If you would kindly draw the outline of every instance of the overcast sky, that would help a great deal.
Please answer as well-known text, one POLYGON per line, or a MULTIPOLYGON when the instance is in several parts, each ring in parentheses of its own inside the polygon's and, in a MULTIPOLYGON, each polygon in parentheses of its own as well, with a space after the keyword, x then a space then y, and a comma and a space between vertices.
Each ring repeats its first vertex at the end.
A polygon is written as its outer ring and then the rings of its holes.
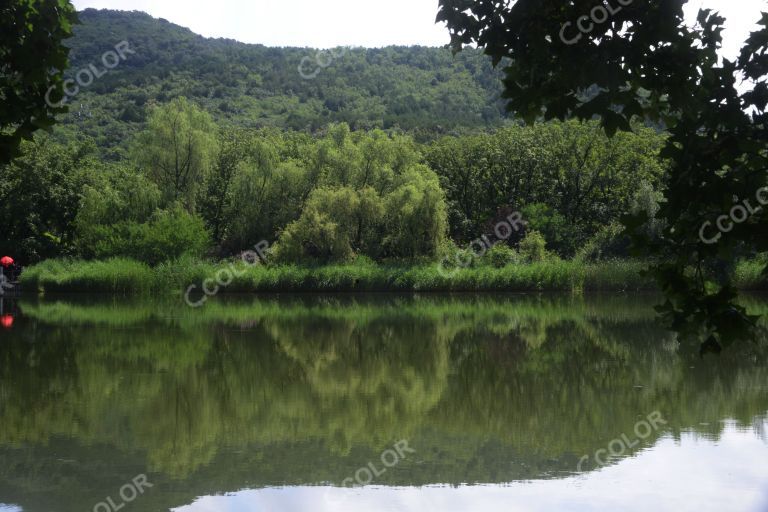
MULTIPOLYGON (((436 0, 163 0, 74 0, 74 5, 80 10, 90 7, 143 11, 189 28, 196 33, 209 37, 224 37, 250 43, 259 43, 271 46, 302 46, 325 48, 344 45, 374 47, 396 44, 438 46, 446 44, 449 39, 446 29, 434 23, 438 4, 436 0)), ((719 10, 728 20, 724 53, 728 56, 735 55, 741 43, 759 18, 761 10, 768 11, 768 0, 690 0, 689 11, 693 12, 702 5, 719 10)))

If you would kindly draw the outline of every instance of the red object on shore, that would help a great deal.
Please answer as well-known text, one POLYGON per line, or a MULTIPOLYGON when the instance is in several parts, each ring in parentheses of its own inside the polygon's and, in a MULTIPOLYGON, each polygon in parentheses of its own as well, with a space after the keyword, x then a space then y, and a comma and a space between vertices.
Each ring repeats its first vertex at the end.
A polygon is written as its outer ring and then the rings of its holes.
POLYGON ((14 264, 14 259, 8 256, 3 256, 5 257, 0 258, 0 264, 5 267, 9 267, 14 264))
POLYGON ((10 329, 13 325, 14 321, 14 317, 11 315, 2 315, 4 316, 0 316, 0 324, 3 328, 10 329))

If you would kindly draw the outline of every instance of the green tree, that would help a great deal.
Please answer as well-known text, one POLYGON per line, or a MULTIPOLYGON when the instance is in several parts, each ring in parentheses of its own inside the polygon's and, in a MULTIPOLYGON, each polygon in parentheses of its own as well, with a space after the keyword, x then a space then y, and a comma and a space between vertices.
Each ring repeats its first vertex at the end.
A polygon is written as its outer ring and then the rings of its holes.
POLYGON ((209 248, 210 239, 203 220, 198 216, 190 213, 178 203, 166 209, 158 209, 144 222, 124 220, 111 224, 88 225, 82 230, 78 245, 84 255, 101 259, 121 256, 130 258, 152 265, 176 259, 184 255, 199 257, 209 248))
POLYGON ((63 74, 68 65, 69 48, 63 45, 63 41, 72 36, 72 27, 77 21, 75 7, 67 0, 6 0, 0 7, 0 166, 8 163, 19 154, 19 145, 23 139, 31 139, 34 132, 41 128, 48 128, 54 124, 56 114, 66 112, 66 108, 57 104, 63 95, 63 74))
POLYGON ((544 232, 553 249, 564 256, 570 256, 603 226, 616 221, 630 208, 636 189, 645 183, 658 187, 665 164, 658 158, 665 137, 650 129, 638 127, 635 133, 623 133, 609 140, 604 137, 596 123, 581 123, 572 121, 543 123, 530 127, 512 126, 493 133, 461 137, 444 137, 429 145, 425 153, 425 160, 439 175, 447 198, 452 237, 463 244, 484 234, 491 235, 487 225, 501 209, 524 210, 535 222, 534 229, 544 232), (548 210, 547 219, 537 213, 543 207, 548 210))
POLYGON ((231 194, 232 186, 240 168, 247 159, 249 150, 253 141, 249 133, 243 130, 235 129, 230 129, 219 132, 215 160, 207 177, 205 186, 201 189, 201 196, 198 202, 201 213, 211 231, 215 243, 221 243, 226 226, 227 214, 232 202, 231 194))
MULTIPOLYGON (((683 8, 688 0, 672 0, 624 5, 611 14, 591 0, 559 1, 441 0, 437 19, 448 24, 454 50, 476 43, 497 64, 504 62, 506 75, 504 96, 510 101, 507 108, 530 123, 538 119, 599 118, 608 136, 630 128, 633 118, 664 124, 671 133, 662 154, 673 162, 665 178, 665 200, 657 216, 665 222, 664 236, 657 242, 649 241, 641 232, 634 235, 639 245, 660 259, 653 271, 668 299, 662 310, 684 338, 709 339, 707 346, 715 348, 747 334, 752 321, 735 302, 736 293, 730 275, 721 273, 717 280, 704 269, 732 262, 744 245, 751 250, 764 251, 768 248, 768 213, 764 208, 712 245, 698 236, 703 223, 731 210, 734 197, 751 199, 766 182, 766 108, 768 104, 767 63, 764 55, 768 47, 768 14, 762 13, 760 29, 750 35, 735 62, 720 57, 724 19, 709 9, 700 10, 694 27, 685 22, 683 8), (577 31, 575 21, 599 8, 605 11, 604 23, 590 23, 590 32, 577 31), (743 91, 736 86, 741 78, 754 84, 743 91)), ((625 222, 631 229, 645 224, 646 218, 636 217, 625 222)))
POLYGON ((209 115, 182 96, 165 105, 154 107, 149 116, 146 130, 138 136, 134 148, 135 158, 139 165, 147 171, 163 193, 163 198, 166 203, 182 201, 192 212, 200 185, 204 180, 213 160, 216 136, 216 126, 209 115))
POLYGON ((321 262, 340 261, 350 261, 355 254, 377 255, 380 245, 375 238, 380 231, 384 208, 380 197, 370 188, 355 190, 349 187, 321 188, 314 191, 308 201, 298 220, 289 224, 280 236, 277 252, 279 260, 298 262, 315 260, 321 262))
POLYGON ((324 261, 347 260, 358 254, 379 258, 402 258, 433 257, 446 238, 447 220, 444 195, 434 171, 419 163, 419 153, 410 137, 388 135, 378 129, 368 133, 350 131, 347 124, 330 125, 325 137, 311 146, 302 162, 308 184, 317 183, 317 188, 311 189, 300 217, 280 234, 278 254, 284 259, 294 261, 305 259, 324 261))
POLYGON ((11 254, 22 263, 33 263, 45 258, 63 255, 71 251, 74 237, 74 221, 79 209, 82 190, 95 166, 93 146, 88 143, 72 142, 67 145, 56 143, 47 136, 37 136, 35 141, 21 143, 22 155, 10 164, 0 167, 0 217, 2 224, 0 231, 0 253, 11 254))
POLYGON ((252 140, 246 159, 242 163, 233 181, 230 206, 226 211, 227 227, 224 243, 227 249, 236 252, 251 248, 262 240, 273 242, 278 231, 299 216, 307 190, 311 185, 307 183, 306 169, 292 162, 280 162, 278 152, 281 142, 277 139, 267 139, 261 138, 252 140))
POLYGON ((435 173, 426 166, 419 165, 411 168, 400 176, 395 189, 385 198, 386 218, 386 235, 383 241, 385 255, 389 257, 413 259, 423 257, 432 258, 436 257, 440 248, 447 239, 447 217, 444 194, 435 173))

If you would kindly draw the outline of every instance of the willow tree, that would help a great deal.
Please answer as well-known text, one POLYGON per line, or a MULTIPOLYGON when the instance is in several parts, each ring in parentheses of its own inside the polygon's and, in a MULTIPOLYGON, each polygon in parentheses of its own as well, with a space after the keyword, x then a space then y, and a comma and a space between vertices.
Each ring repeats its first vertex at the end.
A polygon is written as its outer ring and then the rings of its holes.
POLYGON ((134 149, 135 158, 140 165, 160 188, 166 203, 182 202, 190 211, 194 210, 195 198, 213 162, 215 154, 217 128, 209 114, 190 102, 185 97, 180 97, 167 104, 153 108, 149 117, 147 129, 138 136, 134 149))
MULTIPOLYGON (((760 20, 759 30, 749 36, 734 62, 719 56, 725 19, 708 9, 699 10, 695 24, 686 24, 683 9, 688 0, 661 0, 650 2, 615 0, 605 3, 599 0, 441 0, 437 20, 447 23, 455 52, 467 45, 478 45, 498 64, 505 66, 504 95, 508 100, 508 109, 529 123, 541 120, 576 118, 584 120, 599 118, 607 135, 630 130, 634 119, 666 127, 671 135, 660 155, 672 162, 665 179, 665 196, 656 217, 667 225, 660 240, 645 240, 640 229, 634 234, 637 247, 656 258, 652 271, 668 299, 660 309, 684 338, 706 339, 705 347, 717 349, 735 339, 748 337, 753 320, 736 303, 732 266, 738 256, 768 249, 768 212, 757 203, 766 197, 766 121, 768 53, 768 14, 755 12, 755 21, 760 20), (723 233, 700 235, 703 226, 713 226, 719 218, 723 233), (738 86, 743 78, 750 86, 744 90, 738 86), (729 220, 734 211, 739 222, 729 220)), ((643 224, 644 219, 628 216, 623 220, 630 230, 643 224)))

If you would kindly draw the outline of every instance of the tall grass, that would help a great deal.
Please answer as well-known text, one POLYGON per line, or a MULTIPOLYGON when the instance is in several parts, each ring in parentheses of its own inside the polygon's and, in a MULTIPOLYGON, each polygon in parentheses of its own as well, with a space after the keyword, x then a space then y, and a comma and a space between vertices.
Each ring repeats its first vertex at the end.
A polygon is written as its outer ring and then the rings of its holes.
POLYGON ((616 261, 593 264, 559 260, 528 264, 511 264, 501 268, 486 266, 455 270, 452 274, 441 273, 435 265, 380 265, 368 262, 317 267, 290 265, 264 266, 249 266, 242 263, 214 263, 186 258, 151 268, 142 263, 120 257, 103 261, 49 260, 25 270, 21 280, 25 287, 50 292, 177 293, 194 286, 201 290, 204 280, 218 278, 227 284, 218 288, 217 293, 252 292, 369 292, 375 291, 458 292, 489 291, 514 292, 557 291, 617 291, 654 290, 654 284, 638 275, 645 265, 634 261, 616 261))
POLYGON ((24 288, 34 288, 50 292, 90 291, 95 292, 125 293, 146 292, 151 291, 156 281, 156 271, 143 263, 123 258, 113 258, 101 261, 86 261, 66 259, 58 260, 47 260, 24 271, 21 277, 21 281, 24 288))

